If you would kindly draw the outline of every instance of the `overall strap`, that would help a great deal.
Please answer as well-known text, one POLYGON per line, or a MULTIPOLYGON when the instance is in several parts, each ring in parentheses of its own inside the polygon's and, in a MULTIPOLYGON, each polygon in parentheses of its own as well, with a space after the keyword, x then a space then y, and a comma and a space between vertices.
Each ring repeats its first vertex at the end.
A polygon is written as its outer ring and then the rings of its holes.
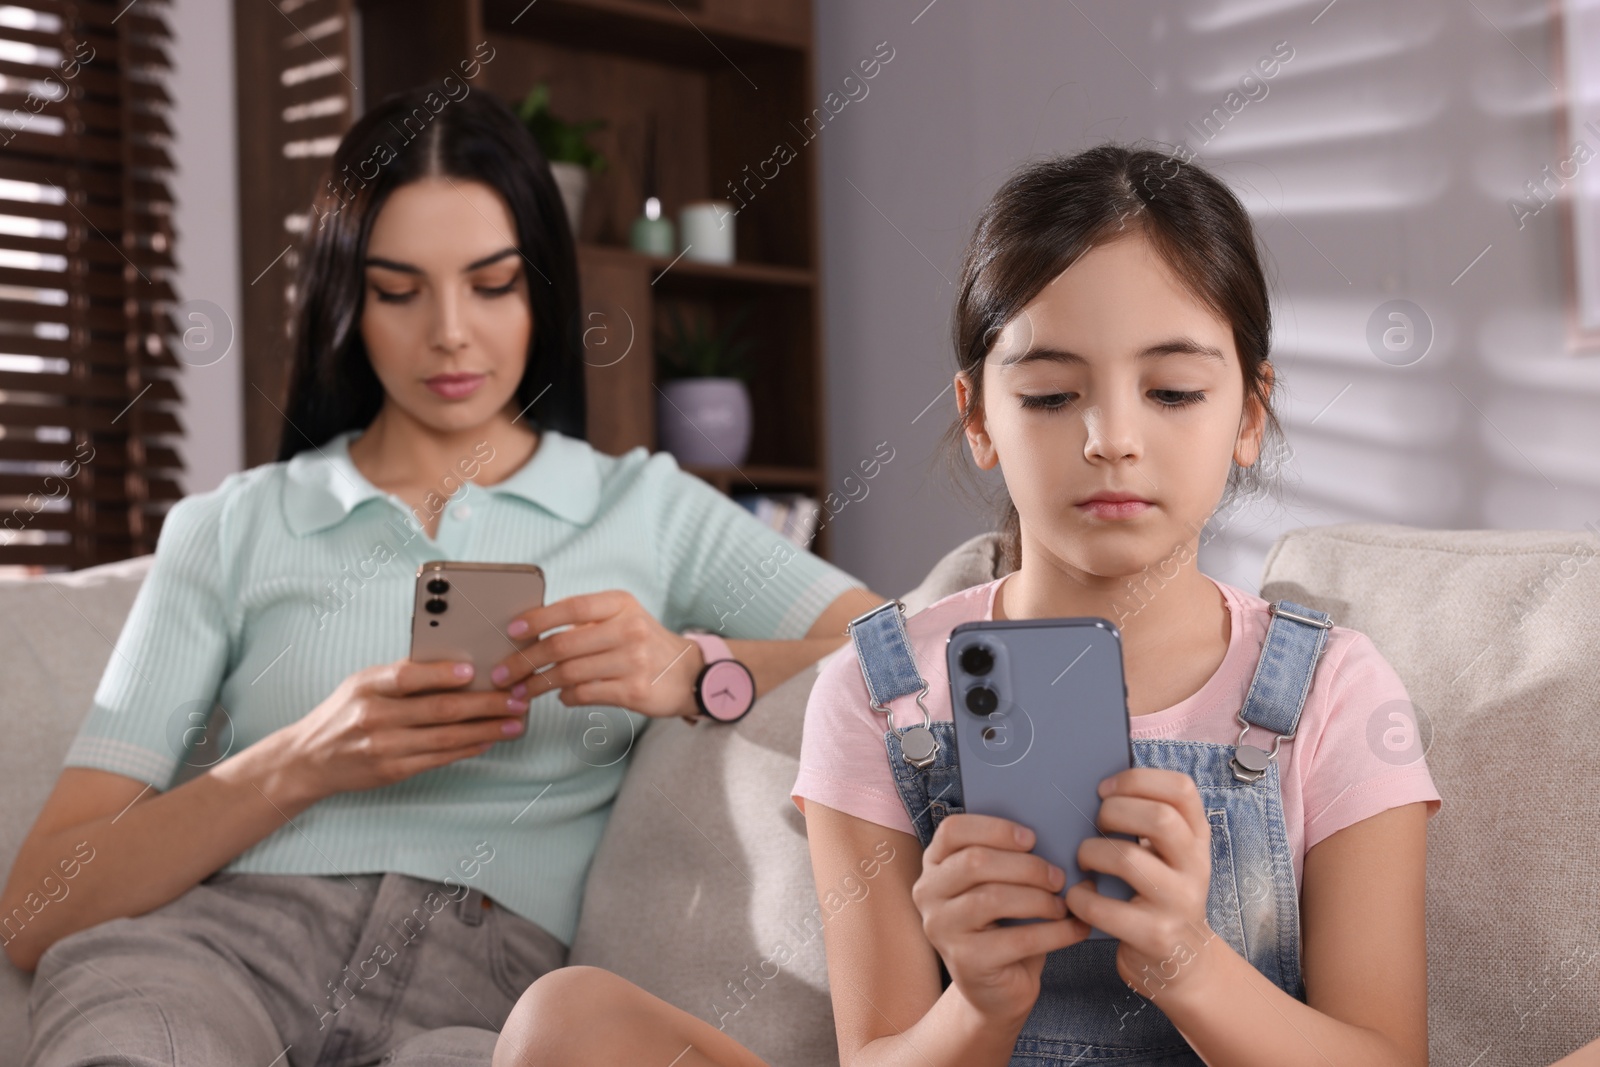
MULTIPOLYGON (((946 813, 961 810, 959 769, 955 763, 953 743, 948 761, 939 762, 940 743, 935 739, 931 715, 922 697, 929 691, 916 666, 904 625, 904 603, 895 598, 864 613, 847 624, 873 708, 890 716, 884 742, 898 794, 922 846, 928 847, 935 829, 946 813), (894 728, 890 701, 914 692, 924 721, 901 732, 894 728), (892 764, 897 747, 911 771, 901 771, 892 764)), ((952 981, 944 960, 939 958, 941 989, 949 988, 952 981)), ((952 723, 940 722, 941 729, 951 731, 952 723)))
POLYGON ((852 639, 873 708, 892 717, 889 701, 914 692, 923 714, 923 725, 908 730, 902 738, 902 750, 905 761, 921 770, 933 763, 939 748, 931 730, 931 715, 923 699, 929 688, 917 670, 904 624, 904 603, 894 598, 849 621, 846 628, 852 639))
POLYGON ((1283 740, 1293 740, 1313 676, 1333 623, 1330 615, 1285 599, 1269 605, 1270 620, 1262 651, 1244 701, 1237 716, 1242 727, 1231 763, 1234 777, 1241 782, 1255 782, 1265 775, 1269 763, 1275 758, 1283 740), (1270 751, 1244 743, 1252 725, 1275 735, 1270 751))

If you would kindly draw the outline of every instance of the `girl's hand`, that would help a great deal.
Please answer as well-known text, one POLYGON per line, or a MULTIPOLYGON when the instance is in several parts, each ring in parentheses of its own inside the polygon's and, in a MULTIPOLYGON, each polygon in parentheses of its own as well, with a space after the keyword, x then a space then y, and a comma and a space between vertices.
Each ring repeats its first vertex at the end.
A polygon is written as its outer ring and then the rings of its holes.
POLYGON ((570 706, 599 704, 619 706, 649 716, 694 718, 699 711, 693 697, 693 683, 704 661, 697 645, 662 626, 631 594, 620 589, 567 597, 519 615, 508 627, 508 637, 520 641, 566 625, 572 629, 538 638, 503 660, 491 672, 491 681, 504 688, 525 680, 530 696, 559 689, 561 702, 570 706))
POLYGON ((283 775, 294 782, 297 793, 314 800, 340 793, 392 784, 429 769, 484 752, 496 742, 515 738, 523 733, 528 701, 502 691, 450 692, 469 683, 473 665, 447 662, 419 663, 406 659, 357 671, 345 679, 332 694, 306 716, 268 738, 279 753, 283 775))
POLYGON ((925 936, 943 959, 954 985, 974 1008, 998 1025, 1020 1027, 1037 999, 1045 953, 1084 940, 1091 929, 1083 921, 1068 917, 1061 894, 1066 873, 1029 851, 1036 841, 1032 829, 1003 818, 961 812, 943 819, 924 853, 922 870, 911 893, 921 914, 925 936), (999 918, 1039 918, 1042 922, 1003 926, 995 925, 999 918))
POLYGON ((1136 895, 1127 903, 1101 895, 1089 879, 1067 891, 1066 902, 1073 914, 1121 941, 1117 953, 1118 974, 1137 992, 1150 999, 1178 985, 1199 980, 1217 937, 1207 923, 1207 903, 1210 881, 1210 825, 1193 779, 1181 772, 1152 768, 1130 768, 1102 781, 1097 825, 1103 830, 1136 835, 1138 843, 1104 836, 1085 839, 1077 853, 1079 867, 1116 875, 1128 883, 1136 895))

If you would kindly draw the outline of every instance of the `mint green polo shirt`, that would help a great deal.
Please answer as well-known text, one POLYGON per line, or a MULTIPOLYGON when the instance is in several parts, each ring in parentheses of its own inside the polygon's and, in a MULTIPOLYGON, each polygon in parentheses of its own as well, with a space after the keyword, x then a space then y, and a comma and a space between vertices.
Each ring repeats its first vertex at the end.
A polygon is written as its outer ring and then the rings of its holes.
MULTIPOLYGON (((485 487, 441 471, 437 538, 428 538, 407 504, 367 482, 350 459, 348 445, 361 431, 350 431, 296 457, 230 475, 214 490, 185 497, 170 509, 152 561, 65 764, 115 772, 163 789, 309 713, 354 671, 408 656, 415 571, 426 560, 537 563, 547 575, 547 601, 608 589, 625 589, 670 630, 701 627, 735 639, 800 639, 834 598, 861 583, 768 528, 723 494, 678 467, 670 455, 637 448, 614 458, 582 441, 544 430, 534 455, 512 476, 485 487), (228 716, 213 745, 198 727, 215 703, 228 716)), ((467 883, 570 944, 575 929, 584 879, 646 716, 610 706, 567 707, 549 691, 532 699, 525 734, 473 756, 382 788, 338 794, 311 807, 227 865, 226 871, 331 875, 388 872, 467 883)))

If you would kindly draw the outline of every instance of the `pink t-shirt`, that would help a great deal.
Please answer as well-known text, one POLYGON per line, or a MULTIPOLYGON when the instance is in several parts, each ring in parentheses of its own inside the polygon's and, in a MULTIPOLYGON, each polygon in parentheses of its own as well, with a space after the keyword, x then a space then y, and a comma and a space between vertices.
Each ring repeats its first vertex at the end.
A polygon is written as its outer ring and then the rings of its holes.
MULTIPOLYGON (((1303 856, 1309 848, 1341 829, 1393 807, 1426 800, 1430 818, 1443 805, 1423 758, 1401 765, 1379 756, 1398 701, 1409 711, 1409 699, 1400 678, 1364 634, 1336 625, 1330 630, 1294 740, 1283 742, 1278 754, 1283 805, 1297 886, 1302 884, 1303 856)), ((803 813, 806 799, 910 835, 915 832, 896 790, 885 747, 886 715, 872 709, 853 644, 847 643, 824 661, 806 708, 798 777, 790 795, 803 813)), ((1258 660, 1270 619, 1265 599, 1210 578, 1221 591, 1230 615, 1229 645, 1223 662, 1201 689, 1172 707, 1130 719, 1133 739, 1168 738, 1234 744, 1241 728, 1237 719, 1258 660)), ((1007 576, 948 595, 905 621, 918 671, 930 688, 924 700, 934 721, 952 719, 944 647, 952 628, 964 622, 992 619, 995 592, 1007 576)), ((922 720, 913 694, 889 702, 896 726, 906 727, 922 720)), ((1255 728, 1248 740, 1270 747, 1270 736, 1255 728)))

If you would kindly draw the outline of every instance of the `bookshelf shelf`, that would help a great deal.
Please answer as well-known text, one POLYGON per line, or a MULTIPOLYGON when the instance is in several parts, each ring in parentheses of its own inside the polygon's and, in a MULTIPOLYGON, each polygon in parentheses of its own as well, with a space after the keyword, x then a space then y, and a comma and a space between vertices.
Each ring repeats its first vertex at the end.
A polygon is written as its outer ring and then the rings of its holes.
POLYGON ((738 467, 717 467, 683 466, 684 470, 701 478, 726 493, 751 493, 777 489, 788 490, 808 490, 815 495, 822 481, 821 473, 815 469, 746 465, 738 467))
POLYGON ((724 286, 775 287, 808 289, 816 285, 816 274, 809 269, 757 263, 712 264, 686 258, 646 255, 625 247, 588 244, 579 248, 579 260, 607 261, 620 265, 633 265, 651 272, 651 285, 685 286, 692 287, 701 280, 709 285, 724 286))

